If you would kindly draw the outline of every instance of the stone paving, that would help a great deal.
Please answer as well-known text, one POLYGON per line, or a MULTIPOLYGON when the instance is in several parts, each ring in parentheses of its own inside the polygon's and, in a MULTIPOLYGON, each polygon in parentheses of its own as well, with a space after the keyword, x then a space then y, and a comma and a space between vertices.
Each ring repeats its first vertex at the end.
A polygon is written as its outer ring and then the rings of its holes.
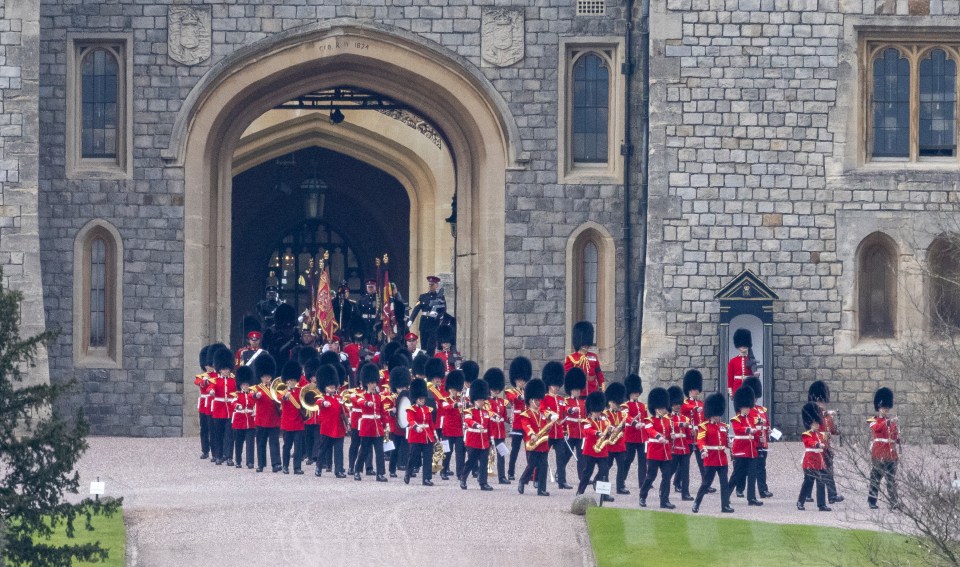
MULTIPOLYGON (((590 566, 593 560, 583 518, 568 513, 574 491, 560 491, 552 484, 550 498, 537 497, 532 489, 519 496, 515 486, 494 485, 495 491, 481 494, 474 479, 463 492, 454 481, 439 480, 434 488, 421 487, 415 479, 408 487, 398 477, 383 485, 366 476, 362 482, 327 475, 317 480, 309 468, 304 476, 263 473, 220 466, 199 459, 197 438, 152 439, 94 437, 79 467, 82 487, 97 477, 106 482, 108 495, 124 497, 128 536, 128 566, 297 565, 313 563, 398 566, 467 563, 471 565, 590 566)), ((834 512, 820 513, 811 505, 805 513, 794 510, 801 477, 799 468, 801 449, 797 442, 775 444, 768 465, 768 482, 775 495, 759 508, 747 507, 744 500, 733 497, 736 518, 845 527, 875 528, 867 509, 862 485, 845 489, 846 502, 834 506, 834 512)), ((612 506, 638 508, 635 469, 626 481, 632 495, 618 497, 612 506)), ((700 513, 719 516, 719 497, 708 496, 700 513)), ((677 512, 690 513, 690 505, 674 495, 677 512)), ((700 484, 694 466, 691 483, 700 484)), ((654 491, 648 501, 657 503, 654 491)))

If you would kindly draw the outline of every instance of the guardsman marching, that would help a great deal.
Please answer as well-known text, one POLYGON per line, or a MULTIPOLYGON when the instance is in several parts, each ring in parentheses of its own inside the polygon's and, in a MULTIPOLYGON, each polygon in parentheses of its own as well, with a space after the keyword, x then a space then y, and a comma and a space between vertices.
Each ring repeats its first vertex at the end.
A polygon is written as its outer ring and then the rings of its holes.
POLYGON ((242 468, 242 462, 244 446, 247 452, 246 461, 248 469, 254 469, 254 447, 255 431, 254 414, 256 401, 251 390, 255 382, 255 374, 252 366, 242 366, 237 369, 236 378, 238 390, 232 402, 232 409, 231 426, 233 430, 234 446, 234 460, 236 468, 242 468))
POLYGON ((542 370, 541 377, 547 388, 547 393, 541 403, 541 409, 546 412, 551 412, 561 417, 549 431, 549 446, 555 451, 556 467, 556 478, 559 489, 572 489, 573 487, 566 482, 566 467, 571 457, 571 453, 566 444, 564 428, 562 424, 562 419, 566 414, 566 398, 560 394, 560 390, 564 382, 564 370, 560 363, 553 361, 546 364, 542 370))
MULTIPOLYGON (((731 428, 734 434, 733 439, 732 453, 734 464, 734 469, 729 483, 735 487, 741 485, 741 481, 745 478, 749 506, 762 506, 762 502, 756 498, 756 483, 758 456, 756 437, 756 419, 751 417, 751 411, 755 403, 755 398, 753 390, 748 388, 738 388, 734 394, 734 406, 736 414, 731 420, 731 428)), ((743 492, 737 492, 737 497, 743 497, 743 492)))
POLYGON ((564 372, 576 366, 585 372, 587 379, 587 386, 584 393, 585 396, 594 391, 603 391, 604 381, 604 376, 601 369, 598 356, 588 348, 595 345, 594 336, 594 328, 591 322, 581 321, 574 325, 572 332, 572 340, 574 351, 566 356, 564 363, 564 372))
POLYGON ((427 277, 428 291, 420 296, 407 321, 407 326, 411 327, 416 319, 418 314, 422 314, 419 324, 419 331, 421 347, 431 356, 437 348, 437 334, 438 329, 447 309, 445 297, 439 287, 440 281, 439 277, 431 275, 427 277))
POLYGON ((406 409, 408 426, 406 432, 409 449, 409 456, 403 481, 408 484, 414 470, 418 467, 423 475, 421 482, 423 486, 433 486, 432 477, 432 455, 437 438, 433 425, 431 410, 427 405, 427 400, 430 395, 426 381, 421 378, 415 378, 411 383, 409 396, 413 403, 406 409))
POLYGON ((652 389, 648 395, 647 407, 651 413, 645 422, 646 454, 647 469, 644 482, 641 488, 639 502, 641 507, 646 507, 646 498, 659 472, 661 476, 660 492, 660 507, 666 509, 672 509, 676 506, 669 502, 672 453, 671 455, 672 423, 668 413, 669 397, 667 390, 661 387, 652 389))
POLYGON ((625 495, 630 494, 625 485, 627 468, 625 464, 626 454, 625 429, 628 423, 627 414, 625 404, 626 390, 623 384, 618 382, 611 382, 604 392, 608 407, 605 413, 606 418, 615 431, 608 445, 608 456, 611 468, 615 462, 617 467, 616 484, 617 494, 625 495))
POLYGON ((508 480, 515 480, 516 463, 520 449, 523 445, 523 430, 520 417, 526 409, 524 391, 526 384, 532 376, 532 364, 528 358, 521 356, 512 360, 509 369, 509 376, 511 387, 505 393, 505 397, 511 408, 511 419, 512 425, 511 434, 511 447, 508 468, 508 480))
POLYGON ((232 466, 232 431, 229 424, 230 412, 228 404, 228 399, 231 394, 236 391, 236 384, 233 374, 234 364, 233 353, 226 347, 222 345, 214 346, 213 359, 216 379, 213 385, 213 394, 211 412, 213 426, 212 433, 212 448, 216 464, 220 465, 225 462, 232 466))
POLYGON ((643 390, 641 378, 636 374, 630 374, 623 380, 627 396, 627 400, 625 404, 627 421, 624 430, 624 437, 626 452, 623 466, 624 474, 628 474, 630 468, 634 460, 637 459, 638 481, 638 488, 642 487, 646 475, 645 428, 645 423, 648 416, 646 407, 640 399, 643 390))
POLYGON ((521 426, 524 433, 524 444, 526 452, 527 464, 518 481, 518 493, 523 494, 527 483, 534 479, 538 496, 549 496, 546 486, 548 465, 547 456, 549 449, 547 430, 558 417, 555 413, 546 414, 540 409, 540 404, 546 394, 546 387, 541 379, 532 379, 525 384, 524 397, 528 407, 520 416, 521 426), (535 473, 537 478, 532 479, 535 473))
POLYGON ((739 350, 738 354, 729 360, 727 368, 727 374, 728 396, 732 396, 739 388, 747 377, 754 376, 757 365, 755 360, 752 356, 752 333, 747 329, 740 328, 735 331, 733 338, 734 346, 739 350))
POLYGON ((199 354, 199 364, 202 372, 195 376, 194 384, 199 387, 198 408, 200 429, 201 459, 209 459, 212 430, 212 421, 210 403, 212 396, 213 385, 210 379, 213 369, 209 354, 212 345, 207 345, 202 348, 199 354))
POLYGON ((705 495, 709 493, 715 476, 719 478, 721 501, 721 513, 731 513, 735 511, 730 505, 730 498, 731 488, 728 483, 728 461, 727 457, 728 437, 727 425, 721 420, 726 408, 726 400, 722 394, 716 393, 708 396, 704 404, 704 416, 706 420, 698 424, 696 436, 697 442, 696 450, 700 454, 704 470, 704 474, 692 509, 692 513, 698 513, 702 501, 705 495))
POLYGON ((823 479, 826 487, 828 503, 832 504, 841 502, 845 499, 838 494, 835 481, 833 464, 834 460, 834 438, 840 435, 837 420, 837 412, 826 408, 830 401, 830 388, 823 380, 818 380, 812 383, 808 391, 808 401, 816 403, 821 409, 823 416, 823 425, 821 431, 824 437, 824 458, 826 466, 823 472, 823 479))
POLYGON ((357 306, 357 310, 364 333, 365 340, 372 345, 377 342, 376 335, 375 326, 379 319, 377 281, 374 279, 367 279, 365 285, 365 293, 362 294, 357 306))
POLYGON ((681 411, 684 400, 683 390, 679 386, 673 385, 668 388, 668 393, 672 409, 671 418, 673 429, 671 448, 673 467, 673 481, 675 489, 680 492, 682 501, 692 501, 693 497, 689 494, 690 450, 690 440, 692 429, 692 423, 681 411))
POLYGON ((320 439, 315 457, 316 461, 316 467, 315 476, 321 477, 323 465, 328 462, 331 453, 336 478, 345 478, 343 462, 343 446, 349 420, 337 391, 340 381, 340 377, 335 367, 329 364, 324 364, 317 370, 317 383, 324 395, 318 402, 319 407, 320 439))
POLYGON ((797 509, 801 511, 805 509, 804 505, 816 482, 816 500, 819 511, 831 511, 830 507, 825 504, 825 488, 822 474, 826 467, 823 454, 825 441, 821 428, 823 415, 821 410, 815 402, 808 402, 802 409, 802 419, 804 426, 807 430, 802 434, 801 439, 804 446, 804 456, 802 462, 804 477, 797 503, 797 509))
POLYGON ((487 465, 491 448, 490 413, 484 407, 487 403, 490 391, 489 385, 482 379, 476 379, 470 385, 469 396, 473 407, 464 412, 464 441, 467 451, 466 463, 463 469, 459 474, 460 488, 467 490, 467 479, 474 470, 478 471, 479 486, 483 492, 493 490, 487 481, 488 474, 487 465))
POLYGON ((876 414, 867 421, 872 432, 871 451, 871 458, 872 464, 868 502, 871 509, 878 509, 878 497, 882 480, 886 480, 887 498, 892 510, 898 507, 898 496, 896 482, 896 474, 899 457, 898 452, 900 441, 897 418, 889 415, 894 406, 894 395, 892 390, 886 387, 881 387, 875 392, 874 403, 876 414))
POLYGON ((578 368, 573 368, 564 375, 564 390, 567 395, 566 400, 566 413, 564 418, 565 437, 569 445, 568 449, 572 450, 572 454, 577 464, 578 480, 580 476, 580 457, 582 453, 582 426, 586 417, 585 400, 581 395, 586 386, 586 375, 578 368))
MULTIPOLYGON (((498 446, 505 442, 507 429, 507 416, 506 401, 503 396, 506 379, 503 372, 500 368, 490 368, 484 374, 483 379, 488 385, 490 389, 489 403, 491 450, 496 451, 498 446)), ((498 479, 498 483, 504 485, 511 483, 506 476, 506 461, 505 456, 497 452, 496 459, 498 479)))
MULTIPOLYGON (((583 461, 580 480, 577 490, 577 495, 583 494, 587 486, 593 482, 598 481, 607 482, 609 470, 608 437, 613 429, 604 415, 604 410, 606 403, 604 394, 600 392, 593 392, 586 397, 585 404, 586 416, 584 420, 582 429, 583 441, 582 457, 583 461), (595 469, 598 471, 595 480, 590 479, 595 469)), ((614 499, 608 495, 601 495, 601 501, 613 501, 614 499)))
POLYGON ((256 472, 262 472, 266 466, 267 449, 269 445, 271 467, 274 473, 281 471, 280 444, 279 446, 281 407, 268 394, 272 380, 276 375, 276 362, 268 352, 259 357, 254 365, 255 372, 259 381, 259 388, 254 394, 255 401, 254 422, 256 426, 257 466, 256 472))
POLYGON ((696 447, 696 433, 699 426, 704 420, 704 402, 699 397, 703 389, 703 377, 700 371, 693 369, 686 371, 683 380, 683 390, 685 397, 680 413, 689 420, 691 425, 691 434, 688 438, 691 451, 695 456, 701 480, 705 473, 703 465, 701 452, 696 447))
POLYGON ((369 363, 360 368, 360 378, 364 393, 355 396, 354 406, 361 410, 359 421, 359 435, 361 444, 354 467, 354 480, 358 481, 362 480, 361 469, 371 451, 375 454, 376 467, 376 482, 387 482, 382 439, 385 433, 386 422, 383 396, 378 393, 380 374, 379 369, 373 363, 369 363))
MULTIPOLYGON (((453 473, 450 469, 450 463, 451 457, 455 457, 455 470, 457 478, 463 472, 465 454, 461 400, 465 381, 463 371, 455 370, 447 374, 444 386, 447 397, 438 403, 438 411, 440 415, 439 428, 443 435, 448 441, 450 452, 445 455, 443 461, 443 468, 440 473, 442 479, 447 481, 453 473)), ((430 363, 428 363, 428 376, 430 376, 430 363)))
MULTIPOLYGON (((763 394, 762 381, 756 376, 747 378, 744 382, 744 386, 750 387, 754 393, 756 402, 751 410, 750 417, 755 425, 755 437, 758 450, 757 475, 757 488, 760 498, 771 498, 774 494, 769 491, 767 483, 767 472, 766 467, 769 445, 770 425, 767 408, 758 403, 763 394)), ((739 492, 743 492, 743 480, 735 489, 739 492)))
POLYGON ((283 439, 282 452, 282 469, 284 474, 289 474, 290 461, 292 456, 294 468, 294 474, 304 474, 302 469, 305 421, 299 401, 299 395, 301 387, 302 368, 296 360, 288 360, 281 370, 281 377, 286 386, 286 390, 281 397, 281 410, 280 427, 283 439))

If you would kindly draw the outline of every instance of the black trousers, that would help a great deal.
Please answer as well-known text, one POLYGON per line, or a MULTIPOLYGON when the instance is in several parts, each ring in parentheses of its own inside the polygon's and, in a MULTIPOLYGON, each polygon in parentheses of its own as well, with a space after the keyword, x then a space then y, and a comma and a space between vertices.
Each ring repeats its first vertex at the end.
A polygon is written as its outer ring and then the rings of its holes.
POLYGON ((525 484, 531 480, 536 472, 536 476, 535 481, 539 490, 546 490, 547 473, 548 463, 547 452, 526 451, 527 465, 519 479, 520 484, 525 484))
POLYGON ((487 467, 489 456, 490 448, 482 449, 472 447, 467 449, 466 461, 461 476, 459 476, 460 480, 465 481, 469 478, 473 471, 477 471, 479 484, 481 486, 488 484, 488 472, 487 467))
POLYGON ((577 490, 578 495, 583 494, 587 486, 595 482, 591 477, 595 469, 597 469, 596 480, 607 482, 609 471, 609 458, 597 457, 587 455, 581 458, 581 470, 580 481, 577 490))
POLYGON ((798 499, 798 503, 803 504, 810 496, 813 489, 814 483, 816 483, 816 503, 818 507, 822 507, 826 505, 825 498, 825 490, 824 477, 822 470, 814 469, 804 469, 804 478, 798 499))
POLYGON ((449 443, 450 452, 446 453, 443 460, 443 471, 450 475, 450 461, 452 456, 455 456, 455 467, 456 477, 459 478, 463 470, 465 462, 465 451, 464 440, 462 436, 445 436, 449 443))
POLYGON ((317 445, 317 451, 315 457, 317 469, 321 469, 331 459, 335 466, 333 470, 336 473, 343 473, 343 451, 344 437, 336 438, 324 435, 320 435, 320 439, 317 445))
POLYGON ((576 458, 576 466, 578 481, 582 479, 582 446, 583 442, 582 438, 571 438, 568 440, 576 458))
POLYGON ((304 445, 304 430, 298 430, 296 431, 283 431, 282 462, 284 469, 289 468, 292 452, 294 470, 301 470, 302 466, 304 445))
MULTIPOLYGON (((758 452, 757 477, 757 487, 759 492, 762 493, 769 492, 767 482, 767 473, 766 466, 768 453, 768 449, 759 449, 758 452)), ((830 481, 832 485, 832 459, 828 461, 830 468, 830 481)), ((833 491, 833 495, 836 496, 836 490, 834 485, 833 491)), ((828 490, 830 485, 828 483, 828 490)))
POLYGON ((257 441, 257 466, 260 468, 266 468, 266 458, 268 441, 269 441, 270 461, 272 467, 279 467, 281 464, 279 439, 280 431, 279 427, 269 428, 258 427, 256 435, 257 441))
POLYGON ((354 472, 360 472, 362 465, 369 458, 372 451, 376 460, 376 474, 382 477, 385 473, 385 466, 383 444, 383 439, 381 435, 374 437, 360 437, 360 446, 356 462, 354 464, 354 472))
POLYGON ((728 466, 724 465, 719 467, 711 467, 713 466, 704 467, 704 475, 702 476, 701 485, 696 496, 695 505, 699 506, 705 496, 711 487, 715 476, 719 477, 721 504, 722 508, 730 505, 730 495, 731 489, 728 482, 728 466))
POLYGON ((690 446, 690 453, 695 456, 701 481, 704 477, 705 473, 702 455, 695 444, 690 446))
POLYGON ((200 436, 201 452, 204 457, 208 457, 210 450, 211 422, 212 418, 209 414, 199 413, 200 436))
POLYGON ((628 474, 635 457, 637 461, 638 479, 638 487, 642 487, 645 480, 646 472, 646 462, 645 445, 641 443, 626 442, 626 448, 625 459, 623 464, 624 472, 624 479, 628 474))
POLYGON ((389 465, 389 473, 394 474, 398 469, 403 470, 408 460, 408 444, 405 435, 401 434, 391 433, 391 439, 395 446, 394 450, 390 452, 389 465))
POLYGON ((892 507, 898 504, 898 496, 896 482, 897 461, 880 461, 874 460, 872 463, 868 501, 871 504, 876 504, 881 486, 881 481, 885 479, 887 491, 887 497, 892 507))
POLYGON ((315 455, 317 451, 320 434, 319 431, 320 427, 319 424, 306 424, 304 430, 304 449, 303 453, 309 461, 315 460, 315 455))
POLYGON ((427 481, 432 479, 432 457, 435 445, 434 443, 408 443, 408 452, 409 452, 406 471, 408 475, 416 468, 420 468, 422 476, 422 481, 427 481))
POLYGON ((506 457, 497 452, 496 448, 500 443, 504 443, 506 441, 503 439, 494 439, 490 450, 496 452, 496 459, 497 471, 498 479, 506 479, 506 457))
MULTIPOLYGON (((354 468, 361 445, 361 438, 357 429, 351 429, 350 433, 351 443, 348 452, 348 473, 352 474, 357 471, 354 468)), ((372 453, 366 458, 365 465, 366 471, 372 471, 373 469, 372 453)))
POLYGON ((733 471, 730 482, 739 494, 743 492, 743 487, 746 486, 748 500, 756 500, 757 470, 760 458, 733 457, 734 464, 733 471))
POLYGON ((248 429, 244 430, 238 429, 233 431, 234 445, 234 460, 237 465, 241 464, 243 455, 244 446, 246 446, 247 456, 246 461, 247 467, 252 467, 254 463, 254 451, 255 429, 248 429))
POLYGON ((511 476, 515 476, 516 464, 520 451, 523 446, 523 435, 515 435, 512 431, 510 436, 511 440, 511 447, 509 461, 508 474, 511 476))
POLYGON ((564 438, 558 439, 550 439, 549 443, 555 454, 556 464, 556 476, 558 484, 566 484, 566 468, 571 458, 572 454, 564 438))
POLYGON ((823 472, 824 479, 828 500, 834 500, 838 495, 835 481, 833 464, 834 460, 834 455, 832 450, 824 450, 824 456, 826 467, 823 472))
POLYGON ((629 468, 626 463, 627 455, 627 451, 623 451, 619 452, 609 452, 608 461, 608 472, 615 464, 617 468, 616 477, 616 489, 625 489, 625 483, 629 468))
POLYGON ((225 418, 211 418, 211 450, 213 458, 218 461, 226 460, 231 455, 232 451, 230 450, 231 446, 227 442, 227 430, 230 429, 229 419, 225 418))
POLYGON ((664 461, 647 459, 647 465, 646 478, 640 492, 640 499, 645 500, 659 472, 661 476, 661 480, 659 492, 661 506, 669 501, 670 480, 672 467, 672 461, 664 461))
POLYGON ((689 453, 684 455, 675 454, 672 459, 673 465, 673 486, 680 491, 683 496, 688 496, 690 493, 689 489, 690 465, 691 456, 689 453))

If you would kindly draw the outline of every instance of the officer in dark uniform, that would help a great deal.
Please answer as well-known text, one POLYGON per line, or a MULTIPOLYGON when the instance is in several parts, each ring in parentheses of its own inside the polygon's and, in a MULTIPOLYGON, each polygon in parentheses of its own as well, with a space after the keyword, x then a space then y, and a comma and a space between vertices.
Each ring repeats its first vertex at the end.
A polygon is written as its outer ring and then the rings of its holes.
POLYGON ((368 279, 366 282, 366 291, 361 296, 358 306, 358 311, 361 321, 366 341, 370 344, 376 344, 376 325, 380 319, 377 306, 378 296, 375 279, 368 279))
POLYGON ((335 319, 340 329, 349 329, 353 327, 354 319, 357 315, 357 311, 358 307, 356 302, 350 299, 350 290, 346 281, 342 281, 337 291, 336 297, 332 303, 335 319))
POLYGON ((427 276, 428 292, 420 295, 417 303, 410 315, 406 326, 410 327, 416 319, 417 315, 422 312, 422 316, 419 325, 421 347, 427 352, 429 356, 433 356, 437 346, 437 330, 446 313, 446 302, 443 292, 439 289, 440 278, 436 276, 427 276))
POLYGON ((271 285, 266 287, 266 299, 262 300, 257 303, 257 311, 263 321, 266 327, 272 327, 274 324, 274 314, 279 305, 284 302, 279 299, 278 292, 278 287, 271 285))

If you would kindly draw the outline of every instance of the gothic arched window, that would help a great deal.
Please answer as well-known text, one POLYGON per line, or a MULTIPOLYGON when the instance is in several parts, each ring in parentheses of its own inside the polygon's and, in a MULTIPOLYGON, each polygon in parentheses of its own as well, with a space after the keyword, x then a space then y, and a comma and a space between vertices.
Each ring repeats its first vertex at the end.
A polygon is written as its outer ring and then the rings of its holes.
POLYGON ((954 335, 960 331, 960 235, 941 235, 935 239, 928 249, 929 281, 928 285, 931 326, 934 331, 954 335))
POLYGON ((88 223, 77 235, 74 248, 74 314, 73 337, 75 366, 108 368, 120 367, 122 346, 122 296, 123 250, 121 238, 115 227, 106 221, 97 219, 88 223))
POLYGON ((610 99, 609 90, 610 86, 609 65, 606 59, 599 54, 591 51, 583 54, 574 61, 573 69, 572 156, 574 163, 607 163, 609 156, 609 109, 610 99))
POLYGON ((870 337, 885 338, 894 337, 896 333, 898 253, 896 245, 890 237, 878 232, 869 236, 861 243, 858 254, 858 310, 859 332, 861 337, 870 337))

